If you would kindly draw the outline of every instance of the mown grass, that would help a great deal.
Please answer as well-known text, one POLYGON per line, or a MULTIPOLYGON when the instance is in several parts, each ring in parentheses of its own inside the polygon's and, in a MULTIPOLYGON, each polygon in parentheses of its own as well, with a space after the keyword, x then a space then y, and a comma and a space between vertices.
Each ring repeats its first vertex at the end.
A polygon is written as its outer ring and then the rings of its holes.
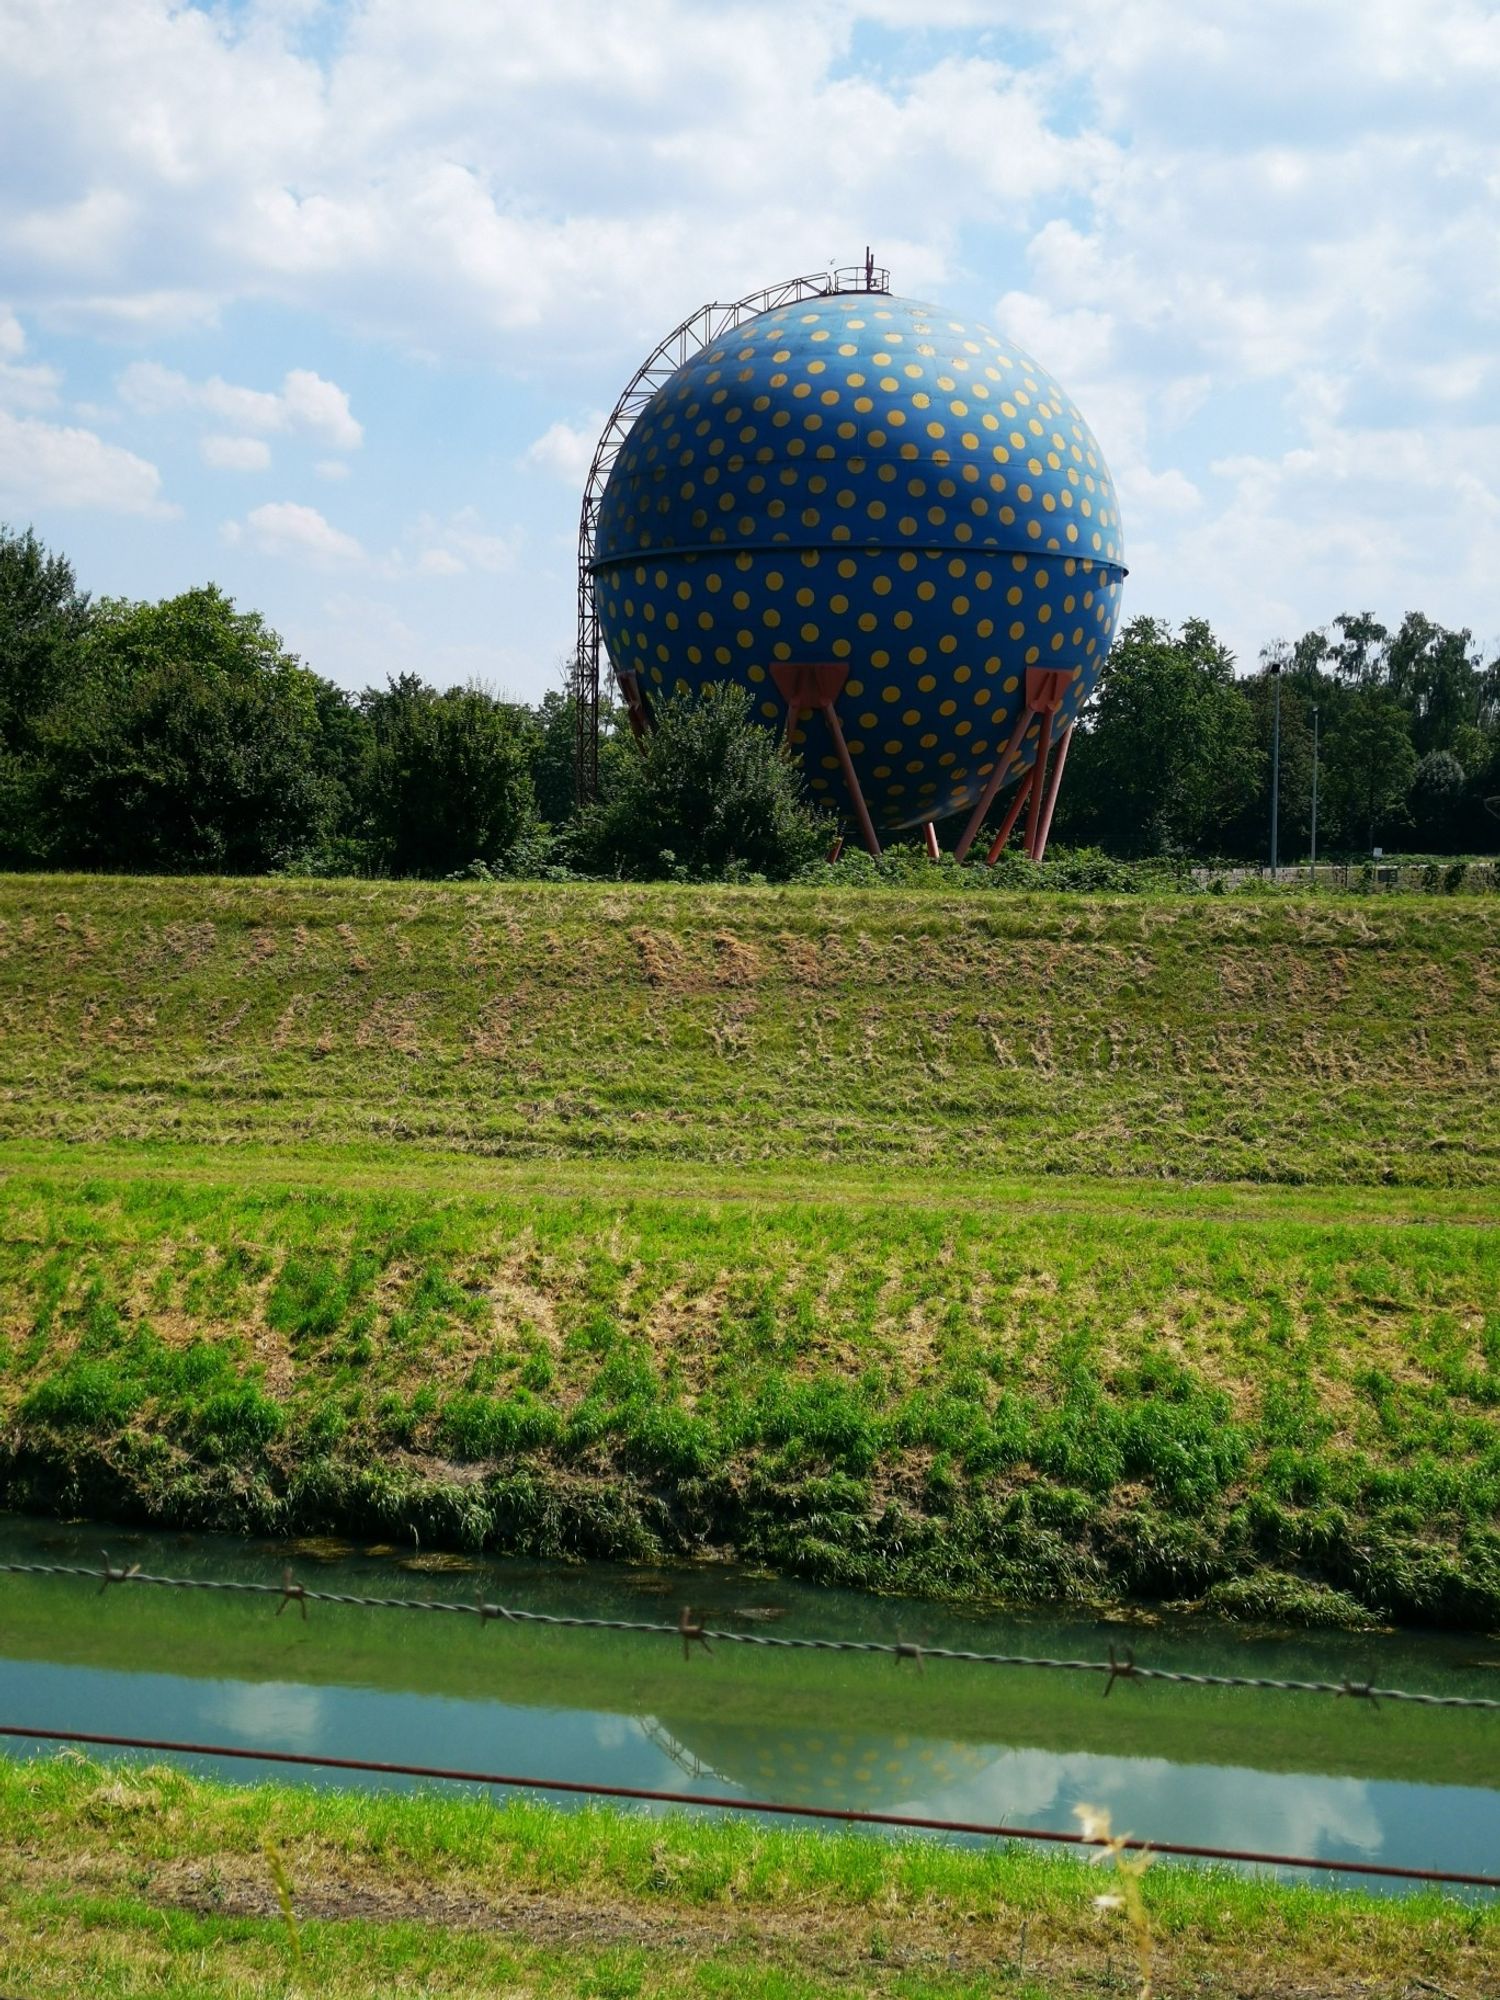
POLYGON ((1335 1622, 1384 1617, 1478 1626, 1500 1616, 1500 1234, 1468 1223, 1316 1222, 1085 1208, 904 1205, 888 1195, 827 1201, 469 1190, 352 1188, 107 1172, 13 1170, 0 1190, 0 1476, 10 1505, 282 1533, 328 1529, 555 1556, 737 1555, 825 1580, 959 1597, 1198 1599, 1242 1615, 1335 1622))
POLYGON ((0 881, 0 1138, 408 1145, 537 1159, 890 1169, 965 1187, 995 1173, 1439 1187, 1493 1185, 1500 1167, 1500 905, 1489 899, 1160 899, 512 885, 109 880, 26 876, 0 881))
MULTIPOLYGON (((0 1809, 11 1837, 0 1933, 7 1978, 29 1994, 255 1996, 314 1990, 341 1996, 398 1990, 450 1995, 530 1990, 593 1996, 780 1995, 796 2000, 856 1989, 911 1996, 1003 1993, 1044 2000, 1126 1984, 1134 1959, 1117 1919, 1091 1903, 1108 1880, 1071 1859, 1012 1848, 978 1851, 593 1811, 573 1814, 451 1797, 351 1797, 278 1787, 224 1788, 162 1770, 123 1772, 69 1758, 0 1767, 0 1809), (268 1848, 290 1887, 298 1931, 296 1946, 280 1914, 268 1848)), ((1417 1988, 1482 2000, 1500 1980, 1500 1916, 1431 1895, 1398 1902, 1272 1884, 1218 1872, 1155 1869, 1144 1880, 1161 1996, 1223 1990, 1251 2000, 1310 1993, 1392 2000, 1417 1988)))

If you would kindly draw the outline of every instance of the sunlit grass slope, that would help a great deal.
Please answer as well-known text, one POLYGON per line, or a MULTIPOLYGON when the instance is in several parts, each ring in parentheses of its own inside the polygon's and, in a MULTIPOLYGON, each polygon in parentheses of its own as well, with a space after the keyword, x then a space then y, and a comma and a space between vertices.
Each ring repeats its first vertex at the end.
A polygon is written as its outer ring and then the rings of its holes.
POLYGON ((1500 902, 1101 899, 467 885, 152 882, 32 878, 0 882, 0 1480, 11 1504, 260 1529, 350 1528, 555 1554, 737 1554, 821 1577, 957 1595, 1190 1598, 1272 1615, 1500 1618, 1500 1237, 1500 902))
POLYGON ((0 1136, 409 1144, 531 1158, 899 1168, 964 1186, 1001 1172, 1442 1186, 1492 1184, 1500 1177, 1500 900, 961 897, 806 891, 12 878, 0 884, 0 1136))

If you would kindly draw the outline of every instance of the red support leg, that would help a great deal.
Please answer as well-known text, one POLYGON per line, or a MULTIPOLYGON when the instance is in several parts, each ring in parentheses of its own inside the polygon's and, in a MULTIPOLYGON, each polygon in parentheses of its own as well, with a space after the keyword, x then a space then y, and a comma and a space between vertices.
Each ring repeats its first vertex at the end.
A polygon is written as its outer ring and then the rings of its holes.
POLYGON ((940 858, 940 849, 935 827, 933 821, 927 821, 925 825, 925 839, 928 858, 936 863, 940 858))
POLYGON ((880 858, 881 848, 853 766, 834 703, 830 701, 823 710, 833 739, 847 788, 854 805, 862 836, 867 849, 873 858, 880 858))
POLYGON ((1059 743, 1056 758, 1043 806, 1041 822, 1037 832, 1034 860, 1040 863, 1044 858, 1054 811, 1074 727, 1070 721, 1059 743))
POLYGON ((634 670, 628 669, 617 673, 617 680, 626 704, 628 720, 637 745, 644 750, 652 728, 651 719, 641 691, 638 676, 634 670))
POLYGON ((1012 758, 1036 712, 1028 703, 1019 715, 1011 736, 995 765, 954 851, 955 860, 961 864, 965 859, 1002 784, 1012 758))
POLYGON ((1028 814, 1024 845, 1028 859, 1035 859, 1036 834, 1039 825, 1046 775, 1046 768, 1051 749, 1054 720, 1053 714, 1047 713, 1042 731, 1039 737, 1029 790, 1030 808, 1028 814))
POLYGON ((862 793, 836 710, 836 703, 849 673, 845 663, 776 663, 771 666, 772 680, 788 705, 784 744, 791 747, 801 709, 821 709, 826 718, 845 783, 866 848, 877 859, 882 851, 862 793))
POLYGON ((986 865, 994 866, 1007 842, 1028 795, 1028 785, 1019 782, 1010 806, 1000 829, 986 856, 986 865))

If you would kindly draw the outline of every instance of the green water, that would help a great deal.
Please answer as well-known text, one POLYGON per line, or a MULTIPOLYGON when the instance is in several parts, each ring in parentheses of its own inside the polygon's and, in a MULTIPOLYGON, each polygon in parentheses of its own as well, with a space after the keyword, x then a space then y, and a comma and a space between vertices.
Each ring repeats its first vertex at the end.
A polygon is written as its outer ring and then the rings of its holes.
MULTIPOLYGON (((1151 1839, 1500 1874, 1500 1713, 1432 1710, 1319 1697, 1127 1682, 1106 1699, 1096 1676, 723 1646, 685 1658, 676 1637, 567 1630, 419 1613, 314 1605, 306 1616, 261 1597, 0 1575, 0 1721, 511 1773, 685 1792, 1070 1830, 1078 1804, 1108 1807, 1117 1827, 1151 1839)), ((1124 1626, 1082 1616, 976 1613, 813 1588, 724 1568, 658 1571, 430 1559, 396 1550, 137 1534, 0 1518, 0 1560, 99 1564, 101 1551, 154 1572, 280 1583, 285 1563, 310 1587, 366 1594, 498 1601, 531 1610, 675 1624, 685 1604, 712 1625, 775 1636, 807 1634, 1097 1659, 1128 1644, 1143 1664, 1216 1672, 1378 1682, 1444 1693, 1500 1695, 1500 1637, 1270 1633, 1182 1620, 1124 1626)), ((260 1768, 318 1783, 361 1783, 352 1776, 198 1759, 194 1766, 242 1781, 260 1768)))

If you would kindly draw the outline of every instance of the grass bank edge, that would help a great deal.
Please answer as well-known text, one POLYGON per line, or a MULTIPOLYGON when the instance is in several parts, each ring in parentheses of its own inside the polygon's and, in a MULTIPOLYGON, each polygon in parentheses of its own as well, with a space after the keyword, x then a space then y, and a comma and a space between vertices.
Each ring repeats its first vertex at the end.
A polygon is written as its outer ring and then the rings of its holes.
MULTIPOLYGON (((278 1854, 295 1897, 332 1881, 352 1893, 369 1886, 406 1898, 420 1921, 424 1899, 468 1898, 472 1916, 504 1932, 518 1896, 634 1912, 656 1925, 697 1912, 730 1916, 740 1947, 753 1942, 757 1919, 795 1917, 868 1963, 872 1933, 970 1946, 978 1930, 984 1957, 1010 1960, 1023 1921, 1034 1953, 1096 1977, 1108 1943, 1092 1898, 1109 1884, 1076 1856, 1049 1854, 1017 1842, 985 1849, 674 1816, 650 1817, 601 1806, 570 1812, 526 1801, 490 1802, 443 1793, 360 1795, 284 1786, 228 1787, 162 1767, 108 1765, 69 1755, 21 1762, 0 1758, 0 1811, 30 1892, 93 1890, 160 1885, 140 1901, 171 1903, 174 1884, 195 1883, 200 1908, 211 1904, 214 1886, 256 1885, 262 1908, 275 1909, 266 1849, 278 1854)), ((1481 1995, 1500 1977, 1500 1904, 1421 1891, 1401 1900, 1349 1889, 1274 1882, 1229 1871, 1156 1865, 1144 1877, 1148 1913, 1164 1971, 1173 1975, 1210 1960, 1222 1979, 1235 1958, 1336 1991, 1373 1976, 1398 1992, 1413 1978, 1437 1979, 1481 1995)), ((1114 1931, 1115 1955, 1129 1951, 1122 1931, 1114 1931)))
POLYGON ((1386 1616, 1480 1628, 1500 1613, 1500 1441, 1490 1412, 1500 1397, 1500 1241, 1463 1226, 1406 1230, 1084 1212, 1050 1224, 983 1213, 553 1195, 543 1186, 436 1200, 419 1188, 241 1187, 95 1174, 82 1180, 12 1177, 1 1186, 0 1492, 15 1509, 280 1535, 328 1532, 546 1557, 656 1560, 733 1554, 795 1574, 914 1595, 1091 1602, 1199 1599, 1240 1616, 1354 1624, 1386 1616), (1321 1406, 1332 1396, 1355 1429, 1338 1437, 1321 1406), (1157 1353, 1162 1320, 1176 1321, 1172 1353, 1157 1353))

